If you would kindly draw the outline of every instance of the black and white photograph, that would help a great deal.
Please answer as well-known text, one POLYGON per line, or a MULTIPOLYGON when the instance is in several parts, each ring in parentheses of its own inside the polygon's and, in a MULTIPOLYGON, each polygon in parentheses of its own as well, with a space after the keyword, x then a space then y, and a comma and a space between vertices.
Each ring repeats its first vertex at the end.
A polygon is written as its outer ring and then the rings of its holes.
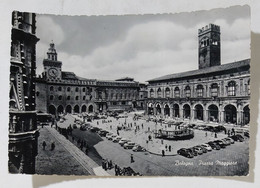
POLYGON ((188 12, 165 14, 78 16, 43 14, 14 10, 10 16, 12 21, 10 50, 9 119, 8 170, 12 174, 69 175, 110 177, 141 176, 249 176, 250 105, 250 6, 244 5, 188 12))

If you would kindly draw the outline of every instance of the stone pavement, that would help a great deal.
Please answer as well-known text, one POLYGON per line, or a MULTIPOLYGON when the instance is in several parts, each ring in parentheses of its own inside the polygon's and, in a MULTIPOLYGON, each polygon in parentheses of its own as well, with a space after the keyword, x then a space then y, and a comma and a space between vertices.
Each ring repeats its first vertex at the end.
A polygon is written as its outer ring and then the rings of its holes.
POLYGON ((39 154, 36 160, 36 170, 38 174, 47 174, 78 175, 88 175, 107 176, 111 176, 90 158, 86 155, 78 148, 63 136, 60 134, 53 127, 47 126, 40 130, 39 145, 39 154), (48 145, 46 150, 42 151, 42 146, 43 138, 46 142, 55 141, 55 147, 54 151, 51 151, 51 155, 44 156, 40 153, 48 152, 48 145), (53 165, 57 168, 55 169, 48 171, 53 165))

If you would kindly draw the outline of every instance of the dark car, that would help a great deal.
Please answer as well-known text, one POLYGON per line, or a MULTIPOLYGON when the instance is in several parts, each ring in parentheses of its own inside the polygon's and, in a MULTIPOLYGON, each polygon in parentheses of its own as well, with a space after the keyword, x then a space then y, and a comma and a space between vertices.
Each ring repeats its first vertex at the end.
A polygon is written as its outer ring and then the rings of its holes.
POLYGON ((80 128, 81 131, 86 131, 86 125, 81 125, 80 128))
POLYGON ((182 148, 177 151, 178 154, 188 158, 193 158, 194 156, 191 152, 184 148, 182 148))
POLYGON ((241 135, 237 134, 238 135, 234 135, 230 137, 235 141, 243 142, 244 140, 244 139, 241 135))
POLYGON ((213 141, 222 148, 226 148, 226 145, 223 141, 219 140, 215 140, 217 141, 213 141))
POLYGON ((92 132, 96 132, 100 130, 100 129, 96 127, 93 127, 89 130, 92 132))
POLYGON ((221 147, 217 144, 216 143, 211 141, 212 142, 208 142, 208 145, 210 145, 212 149, 216 150, 220 150, 221 147))
POLYGON ((104 130, 100 130, 98 133, 101 137, 105 137, 108 132, 109 131, 104 130))
POLYGON ((249 138, 250 136, 249 131, 245 131, 244 133, 244 137, 245 136, 249 138))

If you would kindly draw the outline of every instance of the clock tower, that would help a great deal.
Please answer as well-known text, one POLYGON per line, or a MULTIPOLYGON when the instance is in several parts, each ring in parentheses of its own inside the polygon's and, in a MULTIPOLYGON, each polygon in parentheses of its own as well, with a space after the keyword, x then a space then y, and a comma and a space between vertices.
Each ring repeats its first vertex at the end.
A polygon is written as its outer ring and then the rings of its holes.
POLYGON ((198 52, 199 56, 198 58, 199 64, 199 69, 201 69, 209 67, 216 66, 221 64, 221 54, 220 49, 221 51, 220 45, 221 47, 220 40, 220 27, 216 25, 212 24, 210 24, 198 30, 198 38, 199 46, 198 52))
POLYGON ((57 60, 57 53, 55 48, 55 44, 53 43, 54 42, 50 43, 50 46, 47 53, 47 59, 45 59, 43 60, 44 72, 45 76, 48 81, 60 81, 61 79, 61 72, 62 62, 57 60))

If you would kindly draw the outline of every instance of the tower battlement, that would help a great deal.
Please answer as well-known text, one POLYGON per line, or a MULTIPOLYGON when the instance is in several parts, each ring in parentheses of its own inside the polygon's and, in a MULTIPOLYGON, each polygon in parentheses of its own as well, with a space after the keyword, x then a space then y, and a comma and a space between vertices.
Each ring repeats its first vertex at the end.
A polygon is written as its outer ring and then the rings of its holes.
POLYGON ((208 32, 216 32, 220 33, 220 26, 213 24, 209 24, 205 26, 200 29, 198 29, 198 34, 201 35, 202 35, 208 32))

